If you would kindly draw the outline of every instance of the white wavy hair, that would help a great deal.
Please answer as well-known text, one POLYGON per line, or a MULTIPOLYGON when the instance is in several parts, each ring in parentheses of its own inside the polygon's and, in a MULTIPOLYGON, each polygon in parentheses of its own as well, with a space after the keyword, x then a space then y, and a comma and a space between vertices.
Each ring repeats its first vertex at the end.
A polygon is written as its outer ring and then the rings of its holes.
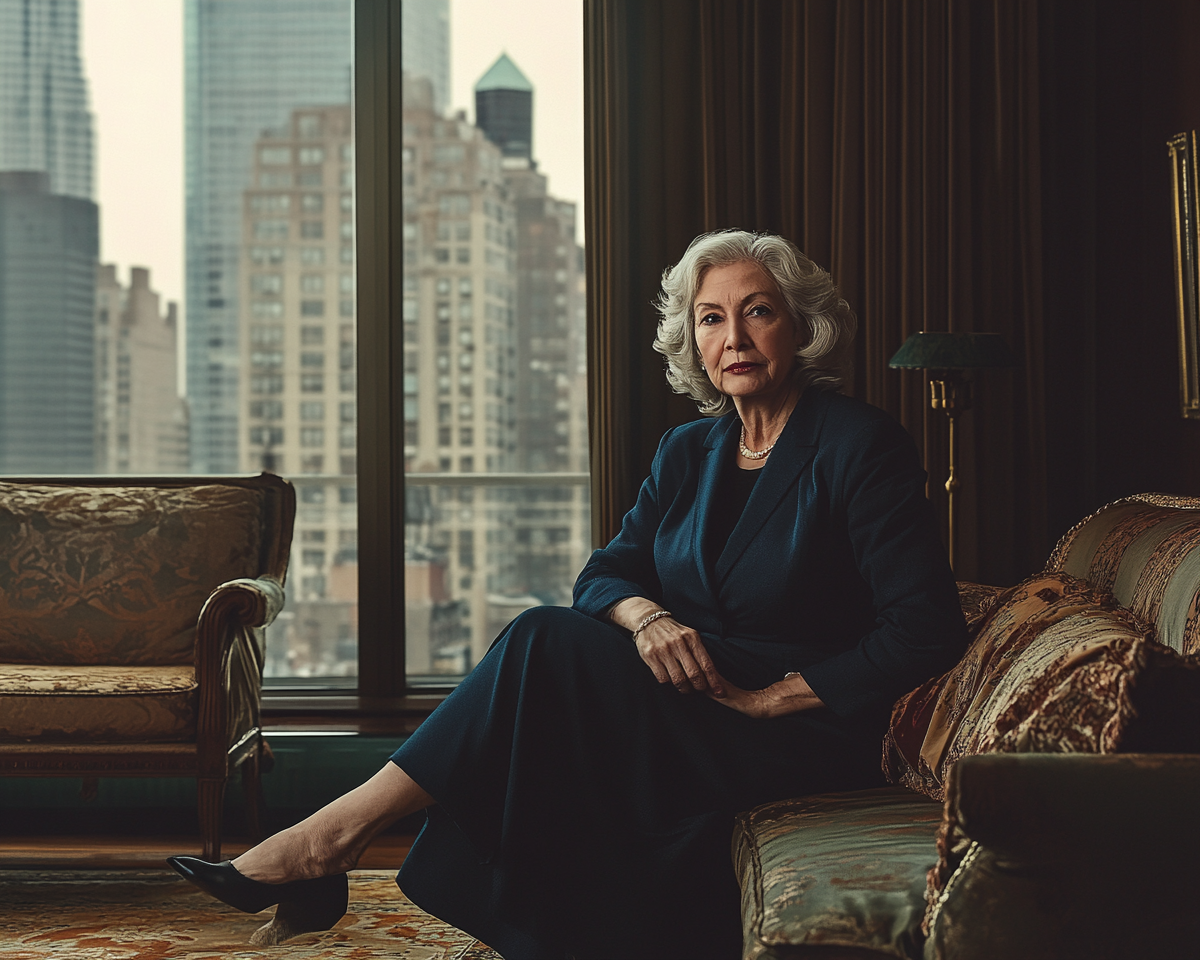
POLYGON ((660 315, 654 349, 666 356, 666 378, 673 391, 693 398, 703 415, 720 416, 735 408, 732 399, 714 387, 701 360, 695 337, 694 302, 708 268, 749 261, 759 264, 776 283, 799 334, 796 371, 803 385, 835 390, 843 385, 841 369, 856 328, 856 316, 841 297, 828 273, 809 260, 793 243, 774 235, 729 229, 703 234, 692 241, 679 263, 664 270, 661 291, 654 304, 660 315))

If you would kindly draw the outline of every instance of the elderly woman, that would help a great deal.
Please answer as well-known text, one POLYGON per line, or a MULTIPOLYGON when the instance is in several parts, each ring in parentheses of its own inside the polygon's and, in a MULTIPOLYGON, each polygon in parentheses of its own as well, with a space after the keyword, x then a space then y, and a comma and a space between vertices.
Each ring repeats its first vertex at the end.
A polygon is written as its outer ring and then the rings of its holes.
POLYGON ((826 274, 783 238, 728 230, 699 237, 663 279, 657 349, 667 357, 667 380, 711 417, 668 431, 620 535, 593 555, 577 581, 573 608, 536 607, 512 621, 477 668, 371 780, 306 820, 222 865, 175 857, 176 869, 215 895, 245 911, 280 904, 260 943, 332 925, 346 908, 346 876, 373 836, 397 818, 425 808, 428 819, 397 879, 412 901, 497 948, 507 958, 731 958, 740 955, 738 893, 727 851, 735 812, 796 794, 877 786, 881 739, 894 698, 955 662, 966 641, 956 590, 924 491, 924 474, 908 433, 879 410, 838 394, 837 366, 853 333, 854 317, 826 274))

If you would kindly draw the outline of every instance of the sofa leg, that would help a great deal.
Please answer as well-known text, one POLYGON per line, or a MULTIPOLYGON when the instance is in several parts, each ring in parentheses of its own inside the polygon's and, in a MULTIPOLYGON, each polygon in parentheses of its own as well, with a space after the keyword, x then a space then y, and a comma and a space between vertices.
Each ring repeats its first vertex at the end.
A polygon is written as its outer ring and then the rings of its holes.
POLYGON ((225 782, 224 778, 218 779, 199 778, 198 783, 198 814, 203 846, 203 859, 210 862, 218 862, 220 858, 222 820, 225 782))
POLYGON ((241 780, 246 809, 247 824, 253 839, 258 841, 264 838, 263 826, 265 803, 261 782, 262 764, 260 757, 261 745, 259 749, 249 754, 241 764, 241 780))

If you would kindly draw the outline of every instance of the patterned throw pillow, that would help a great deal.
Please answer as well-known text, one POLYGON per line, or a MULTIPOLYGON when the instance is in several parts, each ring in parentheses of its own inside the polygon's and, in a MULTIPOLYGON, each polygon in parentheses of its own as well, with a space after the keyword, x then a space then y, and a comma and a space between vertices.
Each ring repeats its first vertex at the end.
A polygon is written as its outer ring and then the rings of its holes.
MULTIPOLYGON (((946 783, 951 765, 962 755, 991 752, 1064 753, 1200 753, 1200 658, 1184 656, 1156 642, 1150 629, 1122 608, 1095 607, 1079 610, 1044 628, 1031 643, 1013 657, 1010 667, 979 711, 974 736, 953 746, 944 760, 941 783, 946 783)), ((926 932, 941 893, 970 844, 957 822, 951 803, 947 803, 937 835, 938 862, 927 874, 928 911, 923 926, 926 932)))
MULTIPOLYGON (((1110 595, 1062 572, 1037 575, 1000 594, 978 625, 978 630, 965 656, 950 672, 919 687, 896 702, 884 747, 884 770, 890 781, 942 800, 949 767, 961 756, 999 749, 1037 749, 1016 744, 1037 740, 1032 729, 1018 730, 1034 703, 1048 703, 1054 691, 1035 692, 1061 660, 1068 666, 1086 657, 1086 650, 1104 647, 1116 640, 1144 640, 1151 630, 1118 605, 1110 595)), ((1075 724, 1071 749, 1093 752, 1114 749, 1123 726, 1106 721, 1099 729, 1075 724)), ((1054 734, 1040 735, 1042 743, 1054 734)))

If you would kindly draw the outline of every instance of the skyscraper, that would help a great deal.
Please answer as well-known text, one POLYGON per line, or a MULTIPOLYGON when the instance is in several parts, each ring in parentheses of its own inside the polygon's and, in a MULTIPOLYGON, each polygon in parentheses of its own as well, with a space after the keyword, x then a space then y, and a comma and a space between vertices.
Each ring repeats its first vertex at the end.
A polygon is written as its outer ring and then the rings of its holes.
POLYGON ((532 159, 533 86, 506 53, 501 55, 475 86, 476 123, 490 140, 500 148, 505 158, 532 159))
POLYGON ((267 674, 346 675, 356 670, 357 532, 356 479, 355 325, 352 176, 354 168, 351 107, 347 105, 294 110, 285 126, 254 141, 252 184, 244 194, 241 309, 243 371, 241 409, 240 470, 288 473, 296 484, 298 500, 287 608, 268 633, 267 674))
MULTIPOLYGON (((575 242, 575 204, 549 195, 547 177, 538 171, 532 156, 533 126, 533 86, 509 56, 502 54, 475 86, 476 112, 481 130, 501 149, 504 186, 515 212, 516 288, 516 469, 533 474, 587 470, 586 379, 583 250, 575 242)), ((521 527, 516 532, 515 568, 511 582, 516 588, 545 602, 570 603, 569 587, 588 552, 587 490, 575 487, 543 487, 530 485, 520 490, 521 527)))
POLYGON ((255 141, 266 131, 285 128, 293 109, 350 104, 352 93, 352 0, 186 0, 185 17, 187 389, 191 415, 191 464, 194 472, 232 472, 238 470, 239 388, 241 362, 239 321, 242 292, 243 201, 251 182, 255 141))
POLYGON ((0 473, 91 473, 94 468, 94 311, 98 246, 98 209, 90 200, 50 193, 47 172, 0 172, 0 473))
POLYGON ((47 193, 92 200, 93 194, 93 137, 87 85, 79 55, 79 0, 0 0, 0 171, 40 171, 49 175, 47 193))
MULTIPOLYGON (((429 80, 409 77, 404 84, 403 140, 404 216, 404 451, 409 474, 467 474, 511 471, 517 430, 512 405, 516 387, 514 322, 515 284, 513 209, 504 186, 500 151, 463 118, 446 119, 434 111, 429 80)), ((480 659, 494 637, 491 597, 510 592, 515 521, 510 491, 468 484, 421 486, 410 480, 406 551, 408 665, 410 672, 463 672, 480 659)))
POLYGON ((401 59, 403 72, 414 78, 423 77, 431 82, 433 111, 444 116, 449 102, 450 80, 449 0, 401 0, 401 59))
POLYGON ((150 287, 150 271, 143 267, 131 268, 128 288, 119 283, 116 265, 106 264, 98 268, 96 290, 96 405, 96 469, 99 473, 176 475, 188 472, 186 403, 177 392, 177 306, 172 301, 164 314, 160 313, 160 295, 150 287))

